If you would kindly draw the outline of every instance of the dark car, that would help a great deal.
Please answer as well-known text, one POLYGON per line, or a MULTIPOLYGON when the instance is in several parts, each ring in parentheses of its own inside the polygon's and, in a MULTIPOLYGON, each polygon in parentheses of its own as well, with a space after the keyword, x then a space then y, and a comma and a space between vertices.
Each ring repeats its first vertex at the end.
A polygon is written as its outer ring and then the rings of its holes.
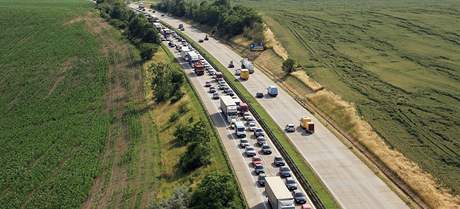
POLYGON ((289 168, 290 167, 285 166, 281 166, 279 171, 280 177, 284 178, 289 177, 291 177, 291 172, 289 168))
POLYGON ((274 165, 278 167, 283 166, 285 166, 285 163, 283 158, 279 156, 275 156, 277 157, 274 157, 274 165))
POLYGON ((294 199, 297 204, 302 204, 306 203, 306 196, 303 192, 297 191, 293 193, 293 195, 294 199))
POLYGON ((207 81, 206 81, 204 86, 207 87, 211 87, 211 82, 207 81))
POLYGON ((262 173, 265 173, 264 168, 262 164, 256 164, 254 168, 255 168, 255 173, 258 175, 262 173))
POLYGON ((269 145, 265 144, 263 145, 262 146, 262 152, 263 154, 268 155, 272 153, 271 147, 269 145))
POLYGON ((263 98, 264 96, 264 94, 260 92, 257 92, 256 94, 256 98, 263 98))
POLYGON ((265 186, 265 182, 266 174, 264 173, 260 173, 258 177, 257 183, 261 186, 265 186))
POLYGON ((260 137, 257 137, 257 145, 260 146, 264 145, 266 143, 266 139, 262 136, 258 136, 260 137))
POLYGON ((213 92, 212 99, 219 99, 219 95, 216 91, 214 94, 213 92))
POLYGON ((249 143, 247 139, 241 139, 240 142, 239 146, 242 148, 244 148, 250 145, 249 144, 249 143))
POLYGON ((210 87, 209 90, 210 93, 215 93, 216 91, 215 87, 210 87))
POLYGON ((175 47, 175 44, 174 43, 170 41, 169 43, 168 41, 168 46, 171 47, 175 47))
POLYGON ((199 41, 199 43, 203 43, 203 39, 199 39, 198 43, 199 41))
POLYGON ((285 181, 286 186, 290 191, 298 189, 297 188, 297 183, 292 177, 288 177, 287 179, 286 177, 286 183, 285 181))
POLYGON ((262 128, 258 128, 254 129, 254 134, 256 137, 263 136, 264 136, 264 133, 262 128))
POLYGON ((231 90, 227 92, 227 95, 232 96, 234 96, 236 94, 231 90))

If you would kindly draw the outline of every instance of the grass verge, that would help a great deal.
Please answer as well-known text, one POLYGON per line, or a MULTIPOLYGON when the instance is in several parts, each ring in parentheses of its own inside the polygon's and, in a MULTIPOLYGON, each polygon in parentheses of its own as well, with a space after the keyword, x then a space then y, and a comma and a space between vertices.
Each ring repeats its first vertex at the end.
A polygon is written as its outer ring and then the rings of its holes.
MULTIPOLYGON (((282 130, 256 100, 237 79, 233 77, 232 73, 215 58, 199 45, 184 33, 174 29, 174 27, 169 27, 172 28, 189 42, 194 48, 198 50, 205 59, 209 61, 212 66, 224 74, 227 79, 241 94, 240 96, 244 98, 254 109, 270 128, 277 139, 288 153, 302 173, 306 178, 326 207, 330 209, 338 209, 340 207, 335 200, 326 187, 321 181, 295 147, 284 134, 282 130)), ((163 24, 168 25, 168 24, 163 22, 163 24)))

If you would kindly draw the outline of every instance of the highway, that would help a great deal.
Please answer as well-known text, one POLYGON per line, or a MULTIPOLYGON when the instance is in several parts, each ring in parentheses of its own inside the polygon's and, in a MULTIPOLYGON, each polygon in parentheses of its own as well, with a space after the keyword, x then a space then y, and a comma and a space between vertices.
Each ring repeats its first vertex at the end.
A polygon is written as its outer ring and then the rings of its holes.
MULTIPOLYGON (((343 209, 368 209, 373 208, 380 209, 393 208, 404 209, 408 207, 399 197, 356 156, 329 130, 324 126, 309 112, 299 104, 286 92, 280 89, 279 94, 276 98, 266 97, 258 100, 275 121, 282 129, 288 123, 298 124, 300 117, 305 116, 312 118, 316 126, 315 134, 307 135, 301 131, 289 134, 288 137, 311 166, 336 199, 343 209)), ((209 40, 199 44, 209 52, 220 62, 226 67, 231 60, 238 66, 241 57, 224 44, 209 36, 209 40)), ((272 85, 278 86, 259 70, 255 69, 256 73, 252 74, 249 80, 242 83, 246 89, 254 95, 257 92, 266 92, 267 86, 272 85)), ((158 18, 172 26, 176 26, 180 24, 184 24, 185 29, 184 33, 196 41, 204 38, 205 34, 192 26, 178 19, 166 15, 163 17, 156 13, 158 18)))

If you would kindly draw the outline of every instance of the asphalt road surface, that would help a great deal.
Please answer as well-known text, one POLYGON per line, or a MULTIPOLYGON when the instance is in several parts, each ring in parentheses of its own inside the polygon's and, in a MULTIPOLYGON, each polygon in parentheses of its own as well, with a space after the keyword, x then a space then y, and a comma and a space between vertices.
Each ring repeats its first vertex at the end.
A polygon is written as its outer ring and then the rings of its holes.
MULTIPOLYGON (((299 104, 287 93, 283 90, 279 88, 279 95, 274 98, 267 96, 258 100, 279 126, 282 128, 288 123, 293 123, 297 125, 300 118, 306 116, 312 118, 315 125, 315 133, 311 135, 299 130, 294 133, 289 133, 288 137, 297 148, 331 192, 343 209, 366 209, 409 208, 381 179, 380 179, 357 157, 334 135, 324 126, 309 112, 299 104)), ((209 40, 199 44, 209 52, 219 61, 225 66, 233 60, 237 68, 242 57, 223 44, 209 36, 209 40)), ((259 70, 255 69, 255 73, 250 75, 249 80, 242 82, 246 89, 254 95, 258 92, 266 93, 267 86, 272 85, 278 86, 259 70)), ((165 15, 163 18, 158 12, 153 15, 172 26, 184 25, 185 29, 184 33, 196 41, 203 39, 206 34, 186 23, 178 19, 165 15)))
MULTIPOLYGON (((249 207, 256 209, 270 209, 268 201, 264 192, 264 187, 260 186, 256 183, 257 179, 257 176, 254 172, 251 162, 252 158, 246 157, 243 149, 239 147, 239 141, 236 137, 233 130, 229 128, 229 124, 225 121, 224 117, 221 113, 220 108, 220 100, 211 98, 212 94, 209 92, 209 88, 204 86, 207 81, 211 81, 213 86, 217 88, 217 83, 206 73, 202 76, 196 76, 193 72, 191 66, 180 58, 180 54, 173 48, 169 48, 180 63, 186 74, 203 102, 207 112, 210 115, 214 125, 217 129, 232 166, 234 169, 249 207)), ((274 156, 281 156, 268 137, 266 137, 268 143, 272 149, 273 153, 269 155, 265 155, 260 152, 260 148, 256 144, 256 140, 252 133, 248 130, 246 134, 251 145, 255 148, 258 153, 258 156, 262 159, 265 170, 266 176, 278 176, 278 168, 273 165, 274 156)), ((220 95, 224 95, 223 91, 218 91, 220 95)), ((257 127, 260 127, 257 121, 253 121, 257 124, 257 127)), ((242 121, 244 120, 240 117, 237 119, 242 121)), ((300 185, 297 186, 305 193, 301 188, 300 185)))

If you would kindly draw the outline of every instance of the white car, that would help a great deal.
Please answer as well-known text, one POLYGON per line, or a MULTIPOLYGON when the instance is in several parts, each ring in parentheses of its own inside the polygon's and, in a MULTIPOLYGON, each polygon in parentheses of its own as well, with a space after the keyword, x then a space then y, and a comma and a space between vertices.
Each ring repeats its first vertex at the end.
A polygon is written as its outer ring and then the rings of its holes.
POLYGON ((287 124, 285 128, 286 132, 295 132, 295 125, 293 124, 287 124))
POLYGON ((255 122, 254 122, 249 122, 248 125, 248 130, 253 131, 256 127, 257 129, 256 124, 255 122))

